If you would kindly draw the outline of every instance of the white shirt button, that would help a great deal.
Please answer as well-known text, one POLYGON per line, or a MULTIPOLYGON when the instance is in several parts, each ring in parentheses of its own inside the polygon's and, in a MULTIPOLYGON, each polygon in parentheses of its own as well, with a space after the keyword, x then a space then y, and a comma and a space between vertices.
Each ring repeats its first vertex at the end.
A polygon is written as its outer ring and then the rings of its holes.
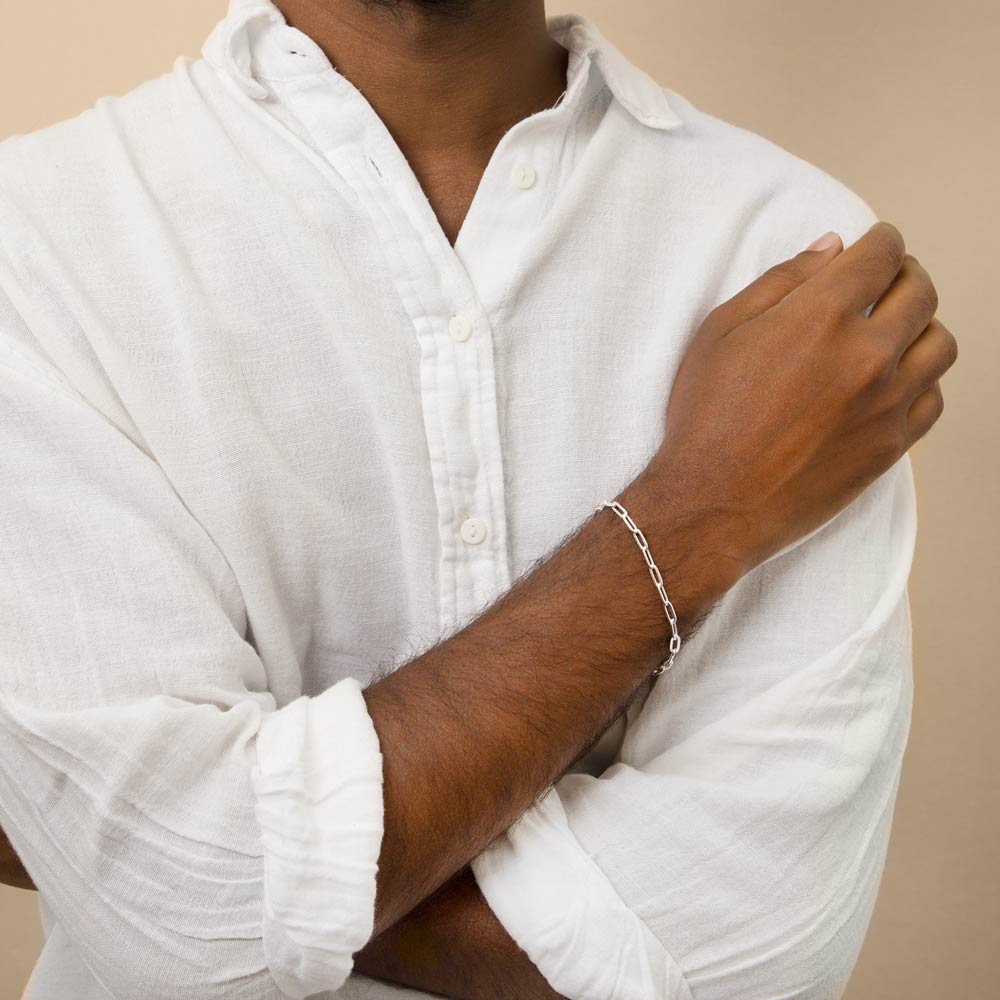
POLYGON ((448 328, 450 336, 456 341, 461 342, 468 340, 472 333, 473 325, 471 321, 467 316, 461 315, 456 315, 451 318, 448 328))
POLYGON ((525 191, 534 185, 537 178, 536 172, 530 164, 524 163, 518 163, 513 167, 511 176, 514 184, 525 191))
POLYGON ((482 519, 474 517, 470 517, 461 523, 460 532, 461 538, 468 544, 473 545, 481 543, 487 537, 487 528, 486 524, 482 519))

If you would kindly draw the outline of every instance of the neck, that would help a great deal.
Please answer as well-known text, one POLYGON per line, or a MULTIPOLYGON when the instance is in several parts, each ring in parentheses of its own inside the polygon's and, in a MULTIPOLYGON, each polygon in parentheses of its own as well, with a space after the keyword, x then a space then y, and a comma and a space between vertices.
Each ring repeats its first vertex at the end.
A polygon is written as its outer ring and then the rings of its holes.
POLYGON ((321 47, 338 71, 365 96, 409 161, 416 166, 439 159, 484 167, 501 136, 520 120, 555 103, 566 86, 567 53, 546 31, 544 0, 354 0, 274 0, 288 23, 307 34, 321 47))

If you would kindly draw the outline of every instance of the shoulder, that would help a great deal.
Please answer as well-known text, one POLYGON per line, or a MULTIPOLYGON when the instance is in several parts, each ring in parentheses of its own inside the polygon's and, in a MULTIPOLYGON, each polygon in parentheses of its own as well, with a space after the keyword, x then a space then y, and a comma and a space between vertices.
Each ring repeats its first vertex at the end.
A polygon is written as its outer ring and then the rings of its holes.
POLYGON ((64 240, 91 223, 96 229, 113 224, 146 184, 155 184, 177 167, 185 149, 197 150, 197 132, 212 115, 205 113, 206 101, 219 86, 217 78, 202 61, 180 56, 168 72, 145 80, 126 93, 101 97, 77 114, 27 133, 11 135, 0 141, 0 247, 16 254, 20 237, 64 240))
POLYGON ((105 399, 105 411, 111 413, 116 401, 92 340, 94 330, 129 337, 141 309, 152 308, 154 294, 164 288, 154 247, 177 235, 173 220, 204 172, 197 157, 220 143, 210 137, 220 118, 207 102, 219 99, 217 77, 205 64, 180 57, 169 73, 148 79, 126 93, 102 97, 75 116, 0 141, 0 361, 10 369, 15 354, 34 371, 57 369, 93 398, 105 399))
POLYGON ((688 99, 664 86, 664 94, 682 122, 679 127, 664 134, 666 148, 691 166, 691 182, 698 185, 706 196, 713 192, 741 229, 740 236, 752 244, 764 267, 799 251, 827 230, 837 230, 847 246, 861 236, 879 217, 863 197, 838 178, 764 136, 724 120, 694 106, 688 99))
POLYGON ((144 81, 127 93, 100 97, 91 105, 74 115, 26 133, 11 135, 0 141, 0 181, 8 194, 25 196, 42 186, 68 181, 67 172, 94 164, 109 154, 112 142, 134 138, 170 110, 170 75, 144 81))

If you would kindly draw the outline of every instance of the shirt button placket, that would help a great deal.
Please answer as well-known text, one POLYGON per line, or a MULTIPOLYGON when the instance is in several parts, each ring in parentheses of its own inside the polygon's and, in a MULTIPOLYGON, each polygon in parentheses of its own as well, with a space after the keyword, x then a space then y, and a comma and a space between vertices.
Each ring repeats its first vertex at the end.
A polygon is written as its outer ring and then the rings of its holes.
MULTIPOLYGON (((461 481, 460 491, 455 497, 458 503, 465 506, 464 517, 457 526, 459 545, 457 574, 460 581, 456 597, 460 617, 464 617, 494 594, 497 568, 488 568, 484 561, 492 562, 491 553, 483 551, 492 533, 489 517, 492 511, 488 490, 484 493, 485 482, 461 481), (490 506, 488 510, 479 506, 484 501, 490 506)), ((489 325, 486 318, 463 309, 447 318, 446 327, 450 338, 456 345, 454 359, 459 375, 458 391, 469 394, 470 418, 481 428, 492 421, 481 409, 483 403, 481 382, 484 351, 492 351, 489 325), (472 338, 477 331, 481 332, 486 340, 472 338)), ((452 442, 452 452, 466 451, 467 460, 480 470, 479 475, 493 476, 492 461, 488 453, 473 453, 476 447, 473 442, 480 436, 473 427, 463 428, 470 436, 452 442)))
POLYGON ((462 522, 460 529, 460 535, 464 542, 469 545, 477 545, 487 538, 488 530, 486 523, 483 519, 476 517, 469 517, 462 522))
POLYGON ((473 323, 467 316, 460 314, 452 317, 448 325, 449 335, 457 342, 463 342, 468 340, 472 334, 473 330, 473 323))

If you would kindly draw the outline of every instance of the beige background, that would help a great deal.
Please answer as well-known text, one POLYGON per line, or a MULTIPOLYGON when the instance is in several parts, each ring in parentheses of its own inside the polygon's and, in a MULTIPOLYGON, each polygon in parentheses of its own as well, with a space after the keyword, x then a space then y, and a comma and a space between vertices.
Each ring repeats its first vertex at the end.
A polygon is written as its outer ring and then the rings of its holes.
MULTIPOLYGON (((1000 996, 1000 814, 996 655, 1000 495, 995 383, 1000 371, 996 316, 1000 233, 1000 3, 984 0, 581 0, 548 8, 588 13, 618 46, 661 81, 712 113, 763 134, 843 180, 904 232, 909 246, 934 275, 940 294, 940 316, 961 341, 961 360, 945 382, 947 406, 943 421, 915 451, 921 530, 911 588, 915 635, 916 691, 913 723, 887 867, 871 930, 848 992, 848 1000, 986 1000, 1000 996)), ((0 136, 28 131, 78 112, 99 96, 124 92, 146 78, 167 71, 178 54, 198 56, 203 38, 225 10, 225 0, 75 0, 23 4, 2 0, 3 27, 0 36, 0 136)), ((38 946, 37 915, 32 895, 0 888, 0 1000, 18 999, 38 946)))

